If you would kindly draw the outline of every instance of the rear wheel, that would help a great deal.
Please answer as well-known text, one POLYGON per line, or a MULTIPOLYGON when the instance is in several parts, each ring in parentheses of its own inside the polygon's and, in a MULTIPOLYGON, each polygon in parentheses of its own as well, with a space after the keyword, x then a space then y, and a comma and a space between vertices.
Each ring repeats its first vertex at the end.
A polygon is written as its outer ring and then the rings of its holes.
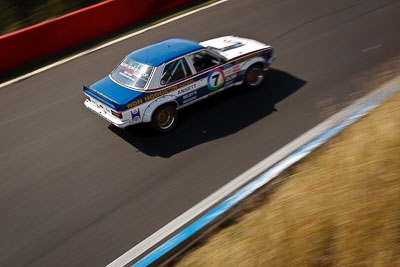
POLYGON ((257 64, 250 66, 247 70, 245 76, 245 83, 247 87, 255 89, 261 87, 263 83, 265 78, 265 74, 261 64, 257 64))
POLYGON ((152 116, 152 120, 151 123, 154 129, 162 133, 166 133, 170 131, 176 126, 178 119, 178 113, 176 109, 173 105, 169 104, 165 104, 156 109, 152 116))

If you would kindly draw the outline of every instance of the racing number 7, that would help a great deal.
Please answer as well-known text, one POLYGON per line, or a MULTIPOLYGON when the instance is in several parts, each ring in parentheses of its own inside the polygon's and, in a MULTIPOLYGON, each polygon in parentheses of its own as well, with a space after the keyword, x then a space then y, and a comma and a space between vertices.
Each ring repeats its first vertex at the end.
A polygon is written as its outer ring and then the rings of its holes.
POLYGON ((210 77, 213 79, 214 79, 214 86, 217 86, 218 84, 219 77, 220 73, 216 73, 210 77))

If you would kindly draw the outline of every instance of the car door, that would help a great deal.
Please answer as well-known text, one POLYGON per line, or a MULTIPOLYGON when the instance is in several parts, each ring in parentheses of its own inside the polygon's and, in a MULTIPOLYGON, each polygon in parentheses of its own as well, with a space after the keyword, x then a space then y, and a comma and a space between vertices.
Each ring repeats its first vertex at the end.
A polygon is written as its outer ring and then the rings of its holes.
POLYGON ((223 71, 219 66, 226 61, 224 59, 216 55, 205 49, 203 50, 197 51, 193 53, 188 56, 192 65, 195 70, 197 74, 204 78, 205 76, 207 79, 207 88, 211 91, 217 90, 224 86, 223 85, 225 80, 225 75, 223 71))
POLYGON ((187 78, 192 78, 194 70, 189 65, 186 57, 184 56, 167 63, 163 69, 160 81, 160 86, 165 88, 166 87, 174 92, 176 99, 175 99, 179 106, 185 105, 195 99, 191 95, 196 95, 196 92, 189 95, 185 94, 195 89, 196 85, 194 84, 193 80, 187 78))
POLYGON ((223 87, 225 80, 225 76, 223 71, 220 67, 226 60, 216 55, 205 49, 203 49, 187 55, 187 59, 194 74, 185 84, 184 82, 184 87, 178 91, 178 96, 177 100, 180 105, 185 105, 189 104, 214 92, 223 87))

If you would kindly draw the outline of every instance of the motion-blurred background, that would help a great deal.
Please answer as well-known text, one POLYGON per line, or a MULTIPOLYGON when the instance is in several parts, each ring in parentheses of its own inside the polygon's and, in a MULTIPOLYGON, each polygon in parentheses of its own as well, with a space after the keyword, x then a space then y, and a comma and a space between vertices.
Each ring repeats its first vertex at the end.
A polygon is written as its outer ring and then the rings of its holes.
POLYGON ((14 1, 6 0, 0 0, 0 33, 1 35, 26 27, 30 26, 43 21, 57 17, 82 8, 101 2, 103 0, 12 0, 14 1))

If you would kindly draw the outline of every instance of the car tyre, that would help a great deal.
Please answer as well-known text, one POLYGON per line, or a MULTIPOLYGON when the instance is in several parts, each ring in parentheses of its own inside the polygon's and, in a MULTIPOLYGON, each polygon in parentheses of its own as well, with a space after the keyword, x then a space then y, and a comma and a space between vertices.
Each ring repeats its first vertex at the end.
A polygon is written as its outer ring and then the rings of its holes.
POLYGON ((265 79, 265 75, 262 64, 254 64, 248 68, 245 74, 244 80, 245 84, 248 88, 255 89, 260 88, 263 84, 265 79))
POLYGON ((162 133, 166 133, 169 132, 174 129, 178 121, 178 112, 175 107, 171 104, 166 104, 157 108, 153 113, 151 123, 153 128, 157 131, 162 133))

